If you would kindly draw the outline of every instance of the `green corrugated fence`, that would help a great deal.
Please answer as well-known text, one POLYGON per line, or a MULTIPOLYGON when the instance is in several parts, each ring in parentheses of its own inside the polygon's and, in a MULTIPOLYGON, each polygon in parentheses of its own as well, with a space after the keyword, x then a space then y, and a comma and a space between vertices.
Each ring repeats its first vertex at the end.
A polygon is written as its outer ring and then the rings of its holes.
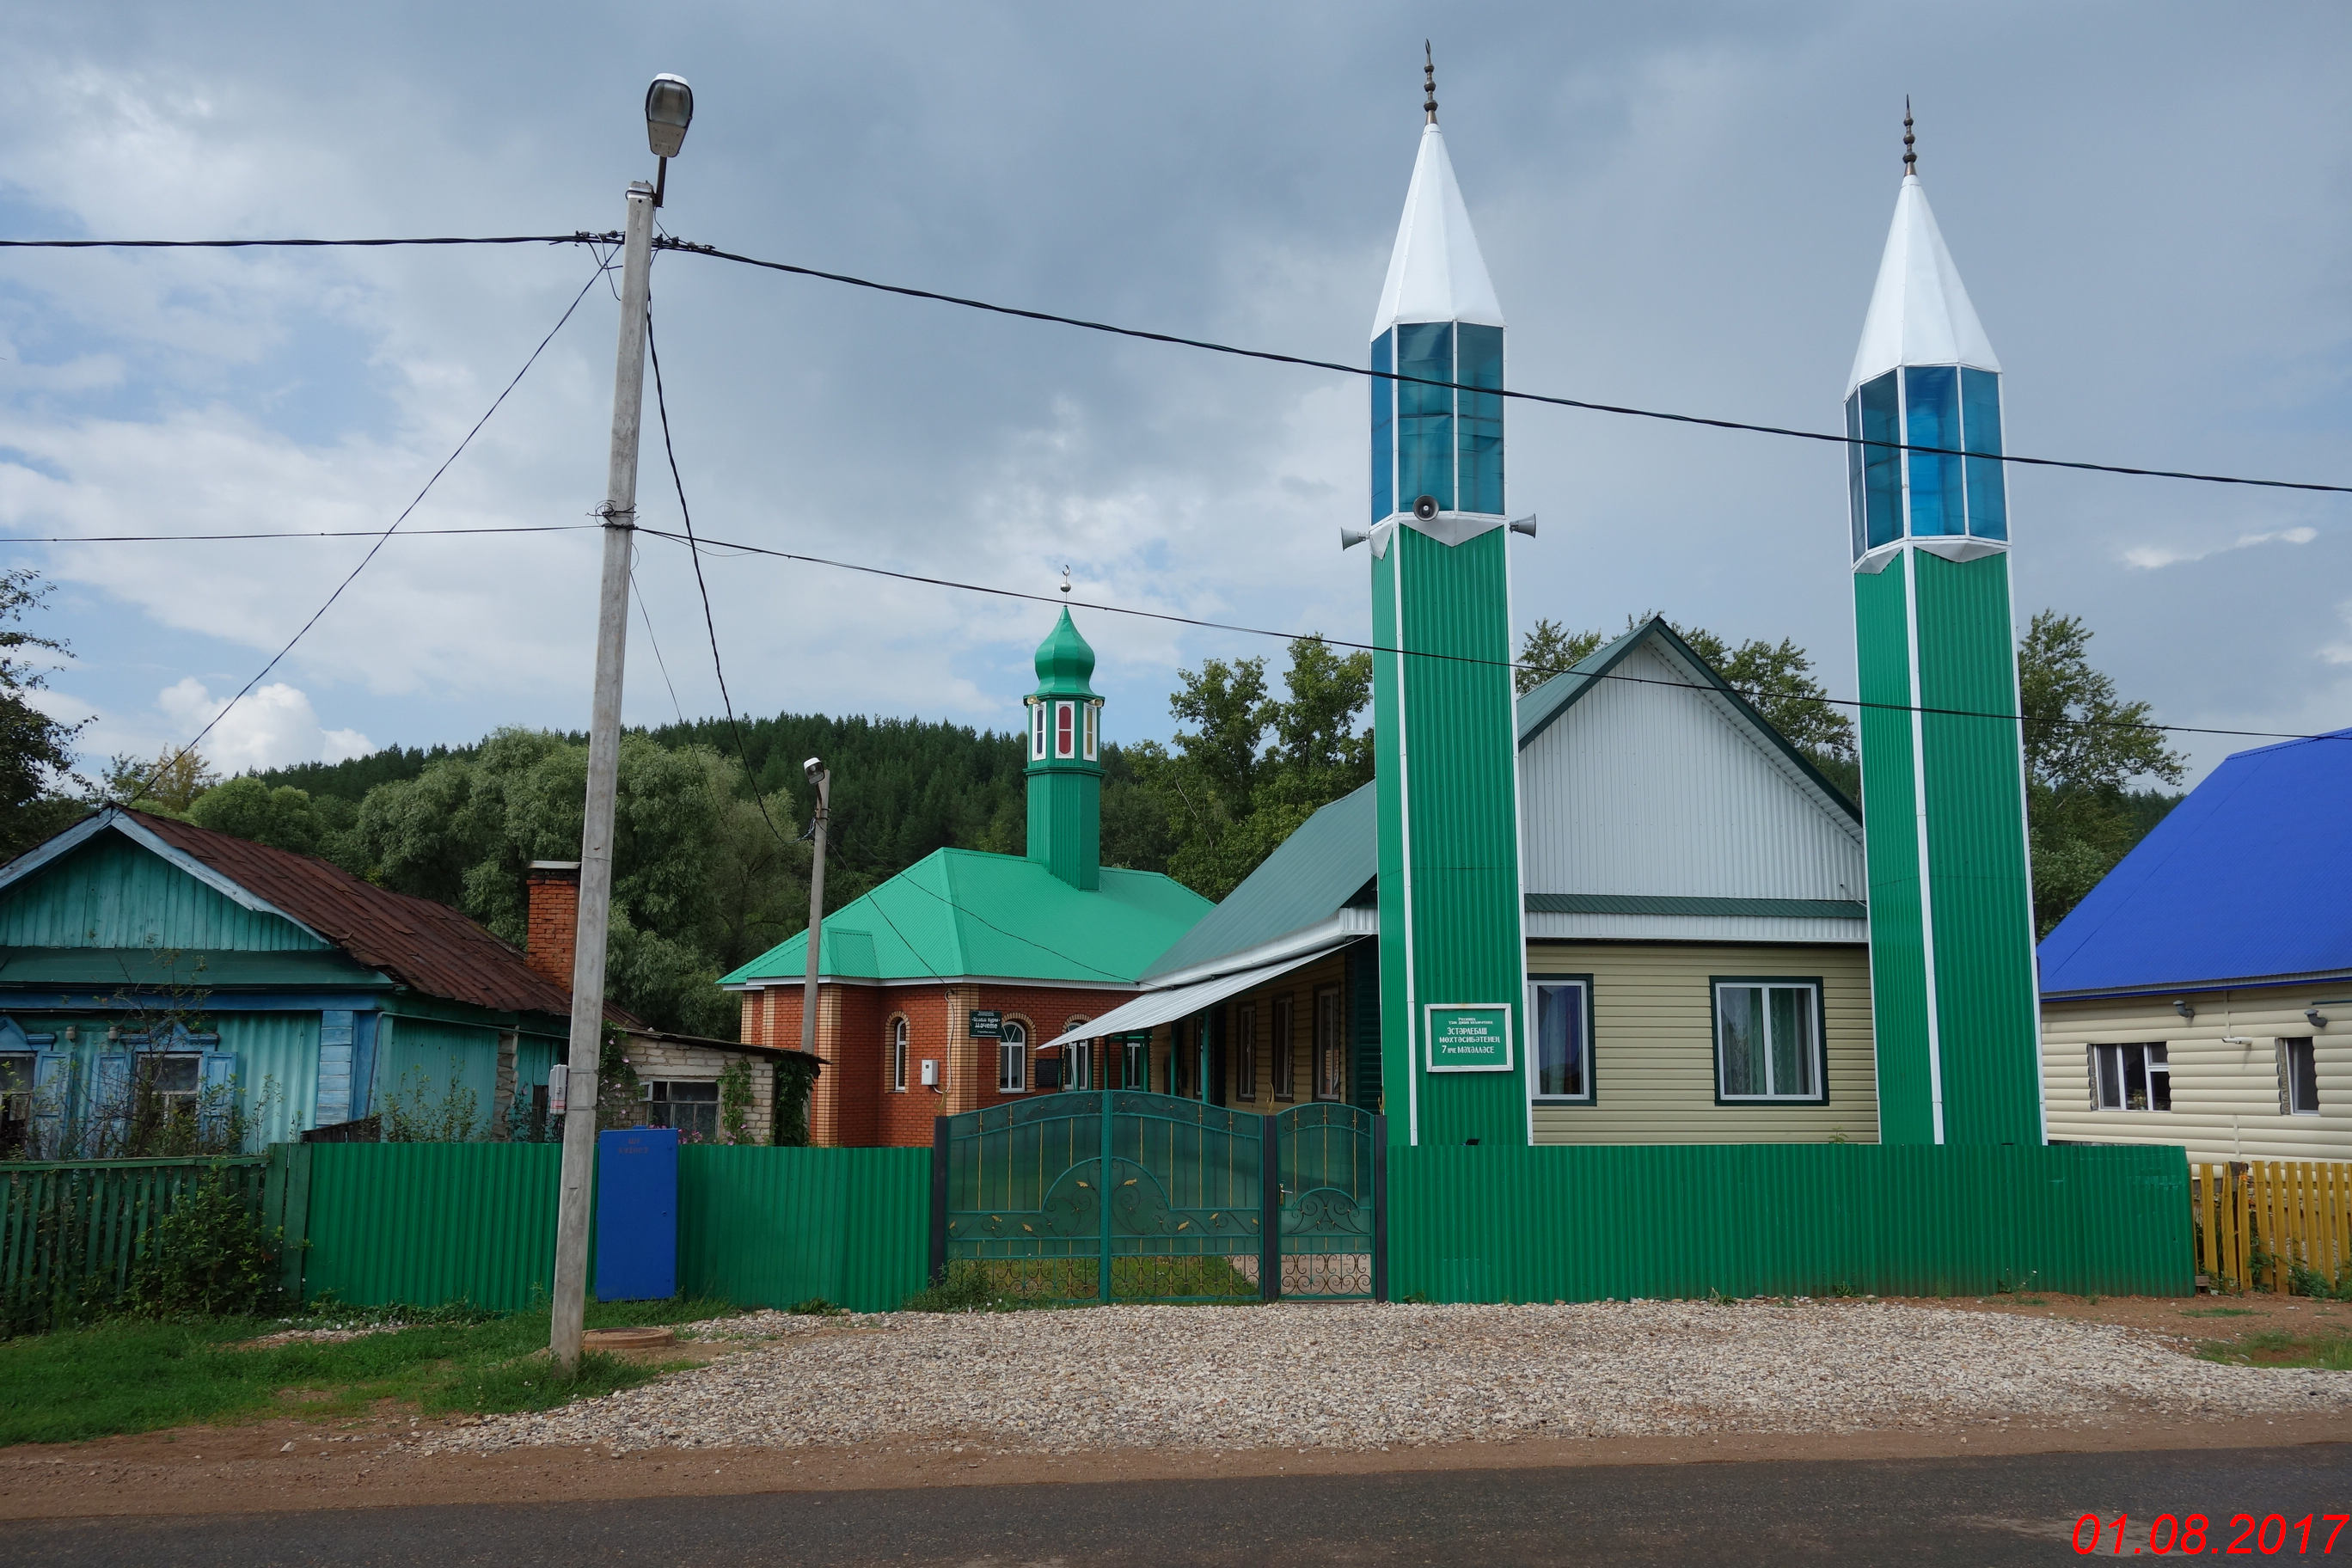
POLYGON ((2194 1288, 2185 1152, 2178 1147, 1781 1145, 1396 1148, 1389 1155, 1391 1293, 1452 1302, 1856 1293, 1888 1295, 1983 1294, 2005 1289, 2107 1294, 2188 1295, 2194 1288))
POLYGON ((557 1144, 462 1143, 324 1143, 307 1146, 310 1172, 302 1289, 310 1299, 330 1290, 347 1302, 366 1305, 397 1302, 431 1305, 463 1300, 488 1309, 519 1310, 544 1300, 551 1278, 561 1149, 557 1144))
POLYGON ((710 1295, 750 1305, 791 1306, 817 1297, 858 1310, 893 1310, 927 1282, 932 1151, 927 1148, 858 1149, 706 1146, 683 1147, 679 1155, 679 1288, 688 1295, 710 1295))
POLYGON ((0 1323, 11 1329, 40 1329, 110 1306, 124 1292, 154 1225, 206 1174, 217 1167, 249 1205, 263 1206, 268 1160, 254 1156, 222 1159, 136 1159, 96 1162, 0 1163, 0 1323))
MULTIPOLYGON (((561 1149, 556 1144, 315 1144, 303 1151, 310 1163, 302 1289, 311 1297, 329 1289, 354 1304, 435 1304, 462 1299, 492 1309, 518 1310, 544 1300, 551 1276, 561 1149)), ((789 1306, 817 1297, 861 1310, 892 1310, 924 1284, 929 1224, 929 1150, 687 1146, 679 1154, 679 1289, 686 1294, 720 1297, 747 1306, 789 1306)))

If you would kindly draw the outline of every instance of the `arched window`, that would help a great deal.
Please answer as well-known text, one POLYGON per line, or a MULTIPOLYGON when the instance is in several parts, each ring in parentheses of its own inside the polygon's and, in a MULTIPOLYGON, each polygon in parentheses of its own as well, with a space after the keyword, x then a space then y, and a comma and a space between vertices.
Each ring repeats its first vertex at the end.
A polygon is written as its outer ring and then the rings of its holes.
POLYGON ((1003 1093, 1024 1092, 1027 1086, 1026 1026, 1019 1021, 1006 1020, 1001 1024, 999 1039, 1000 1072, 999 1090, 1003 1093))
POLYGON ((1032 754, 1034 759, 1044 759, 1047 753, 1047 738, 1048 721, 1047 706, 1044 701, 1032 700, 1032 754))
POLYGON ((1085 712, 1083 755, 1087 761, 1098 760, 1100 703, 1095 702, 1087 705, 1085 712))
POLYGON ((909 1034, 908 1020, 902 1016, 891 1020, 889 1038, 889 1063, 892 1091, 904 1092, 908 1086, 908 1066, 909 1034))
MULTIPOLYGON (((1062 1048, 1064 1067, 1063 1077, 1064 1087, 1072 1089, 1087 1089, 1096 1087, 1096 1042, 1091 1040, 1074 1040, 1066 1042, 1062 1048)), ((1074 1016, 1066 1020, 1063 1032, 1066 1034, 1087 1023, 1086 1018, 1074 1016)))
POLYGON ((1065 701, 1055 703, 1055 754, 1062 759, 1076 756, 1074 728, 1076 704, 1065 701))

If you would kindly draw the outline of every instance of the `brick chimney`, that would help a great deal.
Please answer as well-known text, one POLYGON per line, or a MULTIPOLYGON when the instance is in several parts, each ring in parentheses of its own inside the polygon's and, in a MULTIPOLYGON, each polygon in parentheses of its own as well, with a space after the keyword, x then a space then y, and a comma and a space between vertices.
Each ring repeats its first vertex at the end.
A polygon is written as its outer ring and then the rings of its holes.
POLYGON ((531 861, 527 876, 527 960, 530 967, 569 992, 572 982, 577 932, 580 863, 575 861, 531 861))

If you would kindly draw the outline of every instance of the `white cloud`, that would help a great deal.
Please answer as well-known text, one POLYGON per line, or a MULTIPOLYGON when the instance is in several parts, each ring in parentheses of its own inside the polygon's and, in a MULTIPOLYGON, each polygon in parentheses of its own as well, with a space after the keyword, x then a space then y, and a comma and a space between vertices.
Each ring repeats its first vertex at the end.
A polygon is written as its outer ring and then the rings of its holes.
POLYGON ((2311 543, 2317 538, 2316 529, 2307 526, 2297 526, 2285 529, 2242 535, 2231 542, 2203 547, 2187 546, 2137 546, 2123 552, 2126 563, 2142 570, 2155 570, 2175 564, 2200 561, 2222 552, 2251 548, 2273 542, 2301 545, 2311 543))
POLYGON ((226 711, 205 740, 200 751, 225 775, 302 762, 347 760, 376 749, 364 734, 348 729, 326 730, 321 725, 310 699, 302 690, 279 681, 260 686, 230 710, 226 699, 215 699, 201 682, 190 676, 162 690, 156 707, 184 733, 194 733, 226 711))

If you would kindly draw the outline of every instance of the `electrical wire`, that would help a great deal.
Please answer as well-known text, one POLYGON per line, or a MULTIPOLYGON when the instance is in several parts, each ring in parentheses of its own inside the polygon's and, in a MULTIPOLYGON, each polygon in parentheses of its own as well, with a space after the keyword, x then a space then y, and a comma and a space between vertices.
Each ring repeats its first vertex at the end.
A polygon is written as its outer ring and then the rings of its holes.
POLYGON ((600 233, 577 231, 563 235, 353 238, 268 238, 247 239, 0 239, 0 248, 74 250, 104 248, 158 249, 183 248, 224 249, 507 246, 534 244, 622 244, 625 237, 617 231, 600 233))
POLYGON ((655 247, 875 291, 1036 321, 1265 362, 1321 370, 1365 378, 1481 394, 1530 403, 1645 419, 1840 445, 1862 445, 1875 450, 1916 452, 1980 458, 2010 464, 2119 475, 2352 495, 2352 486, 2160 469, 2077 460, 2038 458, 1934 446, 1874 441, 1856 442, 1846 435, 1679 413, 1429 378, 1136 328, 1005 305, 740 254, 675 239, 656 239, 655 247))
POLYGON ((636 577, 635 567, 636 552, 633 542, 630 574, 630 589, 638 607, 648 642, 673 701, 673 706, 680 727, 685 728, 688 722, 656 638, 646 605, 636 577))
MULTIPOLYGON (((694 533, 675 450, 666 404, 666 394, 650 309, 646 314, 647 348, 655 376, 657 413, 662 430, 666 456, 687 530, 683 539, 693 559, 697 584, 700 594, 714 667, 728 721, 761 816, 780 844, 787 843, 769 815, 728 689, 715 627, 714 614, 701 566, 701 548, 694 533)), ((1018 932, 1009 931, 971 910, 908 877, 898 879, 956 911, 994 931, 1081 968, 1126 984, 1128 979, 1018 932)), ((894 934, 937 981, 945 978, 919 946, 907 939, 878 897, 878 887, 866 898, 894 934)), ((681 537, 639 525, 637 531, 677 541, 681 537)))
MULTIPOLYGON (((1420 649, 1212 620, 1118 605, 1066 599, 1060 595, 1027 592, 712 538, 705 535, 698 541, 703 549, 719 549, 985 595, 1072 607, 1199 628, 1291 641, 1313 638, 1338 648, 1522 670, 1538 668, 1519 661, 1420 649)), ((1895 704, 1823 696, 1803 700, 1838 708, 2090 728, 2114 728, 2173 733, 2289 741, 2347 738, 2331 733, 2278 732, 2098 719, 2029 719, 2022 715, 1922 705, 1895 704)), ((1608 672, 1588 678, 1709 692, 1715 687, 1608 672)), ((640 525, 640 531, 677 542, 681 536, 640 525)), ((1744 699, 1770 693, 1729 686, 1726 686, 1744 699)))
MULTIPOLYGON (((0 545, 15 543, 42 543, 63 544, 140 542, 200 542, 279 540, 373 538, 385 531, 379 529, 327 531, 277 531, 202 534, 11 536, 0 535, 0 545)), ((405 536, 410 538, 484 534, 533 534, 603 528, 601 523, 489 526, 405 530, 405 536)))
POLYGON ((548 332, 532 350, 524 363, 389 526, 377 536, 374 544, 288 642, 204 726, 197 734, 143 781, 131 798, 135 800, 194 749, 278 664, 331 608, 383 549, 507 399, 563 326, 609 265, 608 256, 600 256, 596 268, 548 332))

